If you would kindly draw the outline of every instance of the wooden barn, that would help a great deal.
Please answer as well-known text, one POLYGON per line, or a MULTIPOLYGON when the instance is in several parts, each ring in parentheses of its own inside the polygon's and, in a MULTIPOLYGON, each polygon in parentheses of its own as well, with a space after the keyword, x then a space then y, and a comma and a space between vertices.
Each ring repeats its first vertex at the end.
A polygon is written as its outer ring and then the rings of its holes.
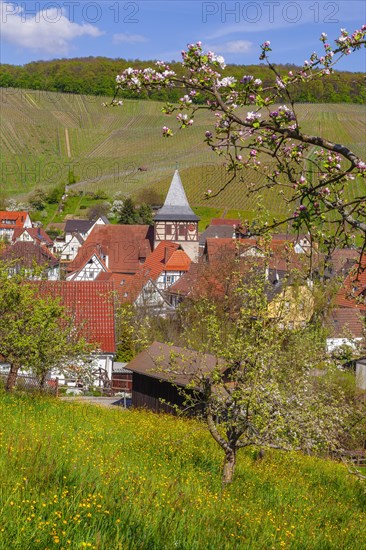
MULTIPOLYGON (((155 341, 149 348, 138 355, 128 364, 128 369, 133 372, 132 395, 132 407, 147 408, 156 412, 162 412, 175 413, 172 404, 184 409, 184 398, 180 392, 180 388, 184 388, 194 380, 194 375, 197 371, 210 373, 217 365, 218 359, 212 355, 204 355, 192 350, 188 350, 176 346, 172 346, 155 341), (174 373, 168 371, 174 370, 174 373)), ((196 411, 190 411, 192 415, 196 411)))

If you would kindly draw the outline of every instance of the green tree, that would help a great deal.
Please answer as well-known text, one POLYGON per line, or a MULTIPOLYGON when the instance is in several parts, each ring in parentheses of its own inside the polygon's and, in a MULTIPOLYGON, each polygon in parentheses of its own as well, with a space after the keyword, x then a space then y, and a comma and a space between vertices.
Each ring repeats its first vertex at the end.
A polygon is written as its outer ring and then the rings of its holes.
POLYGON ((65 192, 65 188, 64 185, 60 184, 49 192, 46 198, 46 202, 50 204, 55 204, 59 203, 62 197, 65 192))
POLYGON ((138 217, 141 224, 152 225, 153 225, 153 214, 152 209, 150 205, 145 203, 142 203, 138 209, 138 217))
POLYGON ((138 214, 133 201, 131 197, 127 197, 124 201, 121 209, 119 213, 119 220, 118 218, 119 223, 129 225, 137 224, 139 220, 138 214))
POLYGON ((46 204, 47 196, 46 192, 42 189, 41 188, 37 188, 36 187, 29 197, 29 204, 34 208, 37 210, 42 210, 44 209, 46 204))
POLYGON ((147 335, 149 331, 149 322, 148 317, 143 311, 142 315, 135 307, 130 304, 123 304, 116 310, 116 327, 117 353, 116 357, 118 361, 128 362, 147 346, 149 342, 149 339, 147 335))
POLYGON ((309 453, 336 451, 340 449, 352 408, 339 382, 334 380, 335 367, 325 357, 323 333, 317 326, 312 326, 290 330, 282 326, 280 318, 275 319, 271 316, 266 296, 266 279, 255 268, 242 284, 238 285, 237 294, 241 309, 235 319, 207 299, 193 305, 197 323, 192 322, 192 314, 187 332, 186 347, 200 351, 200 358, 194 366, 182 355, 172 355, 167 371, 172 382, 183 374, 191 380, 181 391, 185 399, 186 410, 199 408, 213 438, 222 449, 224 454, 222 477, 223 485, 230 483, 233 479, 239 449, 244 447, 271 448, 286 450, 299 450, 309 453), (209 369, 206 364, 207 353, 217 357, 215 368, 209 369), (316 376, 314 370, 321 365, 324 376, 316 376))
POLYGON ((44 295, 40 296, 37 284, 27 281, 25 273, 18 273, 9 277, 9 270, 12 265, 1 262, 0 267, 0 355, 11 365, 6 384, 6 391, 12 391, 15 385, 19 369, 31 371, 38 377, 43 385, 47 376, 52 369, 64 371, 87 371, 90 367, 86 360, 90 355, 93 349, 92 345, 88 344, 80 333, 81 327, 76 327, 64 308, 60 303, 59 299, 44 295))

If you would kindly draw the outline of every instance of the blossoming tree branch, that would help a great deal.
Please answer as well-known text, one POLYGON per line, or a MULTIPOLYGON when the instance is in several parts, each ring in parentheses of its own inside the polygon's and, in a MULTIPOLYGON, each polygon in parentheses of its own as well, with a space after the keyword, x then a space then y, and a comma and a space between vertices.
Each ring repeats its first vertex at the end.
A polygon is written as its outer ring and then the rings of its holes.
MULTIPOLYGON (((186 51, 182 51, 182 75, 175 73, 165 62, 157 61, 154 68, 138 69, 128 68, 116 78, 117 86, 112 105, 123 104, 118 99, 119 90, 126 89, 136 91, 176 87, 184 90, 178 104, 167 104, 163 110, 168 115, 176 113, 177 129, 193 126, 197 111, 204 109, 211 111, 215 120, 214 128, 206 130, 204 139, 212 150, 224 157, 229 180, 215 193, 208 189, 206 196, 215 196, 237 178, 248 186, 246 168, 251 168, 265 175, 265 185, 255 185, 253 191, 264 188, 275 188, 283 199, 294 205, 288 218, 267 222, 267 230, 289 221, 294 229, 307 231, 320 242, 333 247, 352 244, 355 234, 361 235, 364 249, 366 245, 366 197, 365 188, 366 162, 347 146, 331 141, 324 136, 306 134, 302 129, 291 94, 298 84, 324 78, 333 73, 335 65, 344 57, 366 46, 366 24, 351 34, 344 28, 332 47, 325 33, 320 36, 323 52, 319 55, 314 51, 298 70, 283 74, 270 59, 270 41, 261 44, 260 60, 269 66, 274 79, 270 86, 265 86, 260 79, 246 74, 240 80, 221 74, 225 67, 224 58, 209 51, 204 53, 201 42, 189 44, 186 51)), ((170 137, 175 133, 171 127, 163 126, 163 136, 170 137)))

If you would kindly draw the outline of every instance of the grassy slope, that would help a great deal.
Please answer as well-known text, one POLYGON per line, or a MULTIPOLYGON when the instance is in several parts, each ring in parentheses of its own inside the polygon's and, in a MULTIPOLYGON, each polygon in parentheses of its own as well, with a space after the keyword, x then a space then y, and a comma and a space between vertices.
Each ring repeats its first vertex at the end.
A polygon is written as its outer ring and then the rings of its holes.
POLYGON ((220 487, 220 472, 221 455, 204 428, 198 423, 140 411, 106 410, 97 407, 52 401, 11 397, 0 394, 1 415, 0 420, 0 464, 2 479, 0 498, 3 514, 0 529, 0 549, 39 550, 59 548, 132 549, 164 549, 177 548, 181 550, 232 549, 345 549, 364 548, 366 537, 366 500, 359 483, 349 476, 343 466, 309 457, 271 452, 261 461, 256 461, 251 451, 240 453, 236 482, 223 494, 220 487))
MULTIPOLYGON (((244 175, 244 183, 236 182, 216 198, 205 201, 204 192, 209 188, 215 191, 226 181, 226 173, 220 164, 221 158, 212 153, 203 142, 203 136, 211 121, 208 113, 200 113, 191 129, 179 132, 173 139, 165 140, 161 137, 161 128, 165 123, 173 127, 175 120, 161 114, 162 103, 126 100, 123 108, 105 109, 101 105, 101 98, 37 91, 12 90, 0 89, 0 114, 2 162, 2 190, 10 196, 23 196, 36 185, 52 187, 61 182, 67 182, 70 170, 75 175, 77 190, 96 190, 103 187, 110 195, 118 191, 132 193, 142 187, 153 186, 165 194, 177 162, 190 203, 195 206, 208 206, 221 209, 226 208, 251 212, 257 208, 254 196, 247 196, 246 183, 263 181, 260 174, 247 171, 244 175), (149 169, 143 172, 136 171, 142 165, 149 169)), ((330 139, 350 145, 359 154, 364 155, 365 113, 362 105, 307 104, 299 106, 299 112, 305 131, 320 132, 330 139)), ((273 200, 273 194, 268 192, 264 194, 264 202, 275 215, 286 213, 284 202, 273 200)))

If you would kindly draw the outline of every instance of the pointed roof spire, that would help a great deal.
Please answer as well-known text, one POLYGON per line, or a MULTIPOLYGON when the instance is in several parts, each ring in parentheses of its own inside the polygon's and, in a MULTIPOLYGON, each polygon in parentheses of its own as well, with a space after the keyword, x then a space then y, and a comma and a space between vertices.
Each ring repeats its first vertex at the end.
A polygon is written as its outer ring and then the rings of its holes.
POLYGON ((155 217, 156 221, 172 220, 173 221, 199 221, 199 217, 196 216, 190 207, 182 184, 178 169, 176 169, 170 185, 170 187, 163 206, 158 212, 155 217))

